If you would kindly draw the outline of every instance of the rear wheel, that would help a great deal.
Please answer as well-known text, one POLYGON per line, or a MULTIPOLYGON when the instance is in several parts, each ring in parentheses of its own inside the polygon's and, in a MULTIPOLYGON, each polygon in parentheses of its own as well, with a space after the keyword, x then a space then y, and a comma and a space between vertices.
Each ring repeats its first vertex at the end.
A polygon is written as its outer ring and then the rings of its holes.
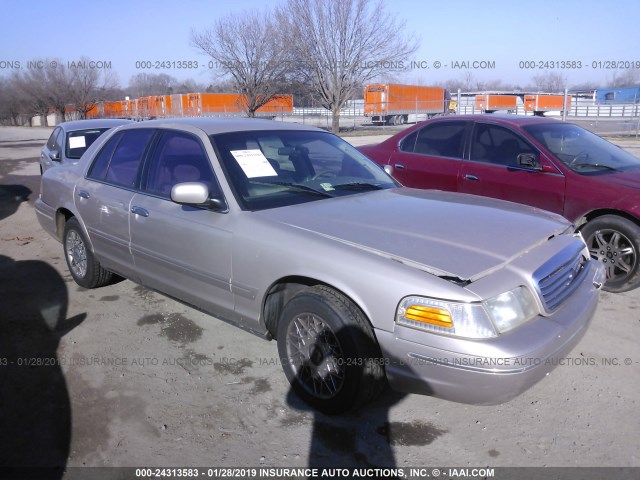
POLYGON ((101 267, 100 263, 96 260, 89 248, 86 239, 79 223, 75 218, 71 218, 66 222, 63 237, 63 243, 66 262, 69 270, 75 282, 79 285, 86 288, 95 288, 103 286, 111 282, 114 274, 101 267))
POLYGON ((606 269, 607 277, 604 290, 612 292, 624 292, 636 288, 640 283, 639 253, 640 249, 640 227, 628 219, 613 215, 604 215, 589 222, 582 230, 582 234, 588 246, 591 256, 604 264, 606 269))
POLYGON ((375 398, 384 387, 384 371, 378 346, 372 329, 364 315, 351 301, 331 288, 318 286, 297 294, 286 305, 281 316, 277 333, 278 349, 284 371, 296 394, 313 407, 325 413, 335 414, 353 410, 375 398))

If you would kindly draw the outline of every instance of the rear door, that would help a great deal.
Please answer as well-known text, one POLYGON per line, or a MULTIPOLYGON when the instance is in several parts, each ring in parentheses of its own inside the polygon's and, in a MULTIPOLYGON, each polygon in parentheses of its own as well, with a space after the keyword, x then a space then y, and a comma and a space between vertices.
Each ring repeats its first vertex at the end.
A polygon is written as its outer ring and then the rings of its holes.
POLYGON ((129 248, 130 236, 129 216, 131 201, 135 193, 139 180, 139 170, 143 159, 154 133, 154 129, 133 129, 119 132, 109 139, 95 159, 86 177, 77 183, 74 195, 75 204, 86 227, 96 256, 104 267, 134 280, 138 278, 133 267, 133 259, 129 248))
POLYGON ((401 141, 398 150, 392 154, 388 162, 393 168, 393 176, 405 186, 416 188, 440 189, 450 191, 456 191, 458 187, 458 175, 462 160, 464 144, 470 122, 466 121, 440 121, 430 123, 415 131, 401 141))
POLYGON ((199 137, 190 133, 172 130, 163 130, 146 167, 140 193, 134 195, 131 204, 131 247, 134 261, 143 284, 181 299, 200 308, 227 316, 233 309, 233 296, 231 290, 231 257, 232 235, 229 226, 231 215, 203 208, 176 204, 170 198, 171 189, 176 183, 191 182, 204 182, 213 194, 220 195, 220 189, 213 172, 211 164, 199 137))
POLYGON ((564 204, 565 178, 543 154, 518 133, 506 127, 490 123, 476 122, 472 131, 468 158, 462 164, 459 180, 459 191, 472 194, 506 200, 537 207, 557 213, 562 215, 564 204), (540 168, 519 166, 518 156, 522 154, 534 155, 540 164, 540 168))

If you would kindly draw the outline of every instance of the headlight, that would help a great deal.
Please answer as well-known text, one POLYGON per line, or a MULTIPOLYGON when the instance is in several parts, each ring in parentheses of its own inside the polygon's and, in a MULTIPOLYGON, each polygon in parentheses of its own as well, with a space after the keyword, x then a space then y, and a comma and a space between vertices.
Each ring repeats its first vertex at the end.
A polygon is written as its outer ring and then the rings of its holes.
POLYGON ((534 298, 529 289, 522 286, 499 295, 483 302, 498 332, 503 333, 512 329, 526 322, 536 316, 539 312, 537 305, 534 298))
POLYGON ((405 297, 399 304, 396 315, 396 322, 401 325, 431 332, 469 338, 489 338, 508 331, 528 321, 537 315, 539 311, 534 297, 526 287, 519 287, 479 303, 462 303, 416 296, 405 297))

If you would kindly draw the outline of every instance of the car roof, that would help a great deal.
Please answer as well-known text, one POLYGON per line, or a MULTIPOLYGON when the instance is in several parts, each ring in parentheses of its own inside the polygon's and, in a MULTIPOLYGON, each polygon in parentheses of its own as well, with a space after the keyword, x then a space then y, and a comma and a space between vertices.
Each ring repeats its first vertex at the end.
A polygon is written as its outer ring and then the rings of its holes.
POLYGON ((230 132, 264 130, 291 130, 314 131, 326 131, 318 128, 300 124, 264 119, 241 117, 184 117, 143 121, 124 127, 125 129, 138 128, 176 128, 186 130, 193 128, 201 129, 207 135, 230 132))
POLYGON ((503 114, 493 113, 491 114, 454 115, 449 115, 435 118, 429 121, 465 120, 470 121, 494 121, 497 123, 505 124, 515 126, 519 126, 532 124, 553 123, 557 122, 560 120, 555 118, 527 115, 503 114))
POLYGON ((88 119, 84 120, 77 120, 64 122, 59 125, 64 131, 71 131, 98 128, 111 128, 125 124, 134 123, 130 120, 124 119, 88 119))
POLYGON ((471 122, 474 121, 482 121, 505 125, 515 128, 519 128, 526 125, 539 124, 547 124, 559 122, 562 123, 558 119, 546 117, 509 114, 491 113, 485 114, 453 115, 446 115, 432 118, 418 123, 393 135, 379 144, 387 147, 396 145, 400 140, 422 128, 423 126, 440 122, 461 121, 471 122))

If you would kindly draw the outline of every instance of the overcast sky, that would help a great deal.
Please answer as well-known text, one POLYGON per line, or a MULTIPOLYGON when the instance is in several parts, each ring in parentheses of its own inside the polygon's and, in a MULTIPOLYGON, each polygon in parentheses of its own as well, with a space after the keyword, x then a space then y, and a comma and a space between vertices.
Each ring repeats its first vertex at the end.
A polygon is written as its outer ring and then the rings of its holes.
MULTIPOLYGON (((571 85, 593 82, 604 87, 616 71, 610 67, 634 67, 640 71, 640 0, 624 0, 607 2, 591 0, 445 0, 387 0, 385 4, 387 11, 406 21, 406 30, 419 38, 421 47, 412 58, 408 71, 398 76, 396 81, 424 84, 462 78, 468 69, 479 80, 501 80, 506 83, 526 85, 534 75, 549 71, 563 74, 571 85)), ((88 57, 117 73, 121 85, 126 86, 133 75, 141 72, 169 74, 179 79, 191 78, 207 85, 213 78, 208 59, 189 45, 190 29, 204 30, 217 18, 227 13, 264 8, 265 1, 253 0, 220 1, 216 0, 108 0, 97 2, 74 0, 0 0, 5 18, 0 34, 0 75, 27 68, 31 59, 57 58, 65 62, 77 61, 82 57, 88 57), (199 68, 178 68, 178 61, 186 61, 199 68)))

